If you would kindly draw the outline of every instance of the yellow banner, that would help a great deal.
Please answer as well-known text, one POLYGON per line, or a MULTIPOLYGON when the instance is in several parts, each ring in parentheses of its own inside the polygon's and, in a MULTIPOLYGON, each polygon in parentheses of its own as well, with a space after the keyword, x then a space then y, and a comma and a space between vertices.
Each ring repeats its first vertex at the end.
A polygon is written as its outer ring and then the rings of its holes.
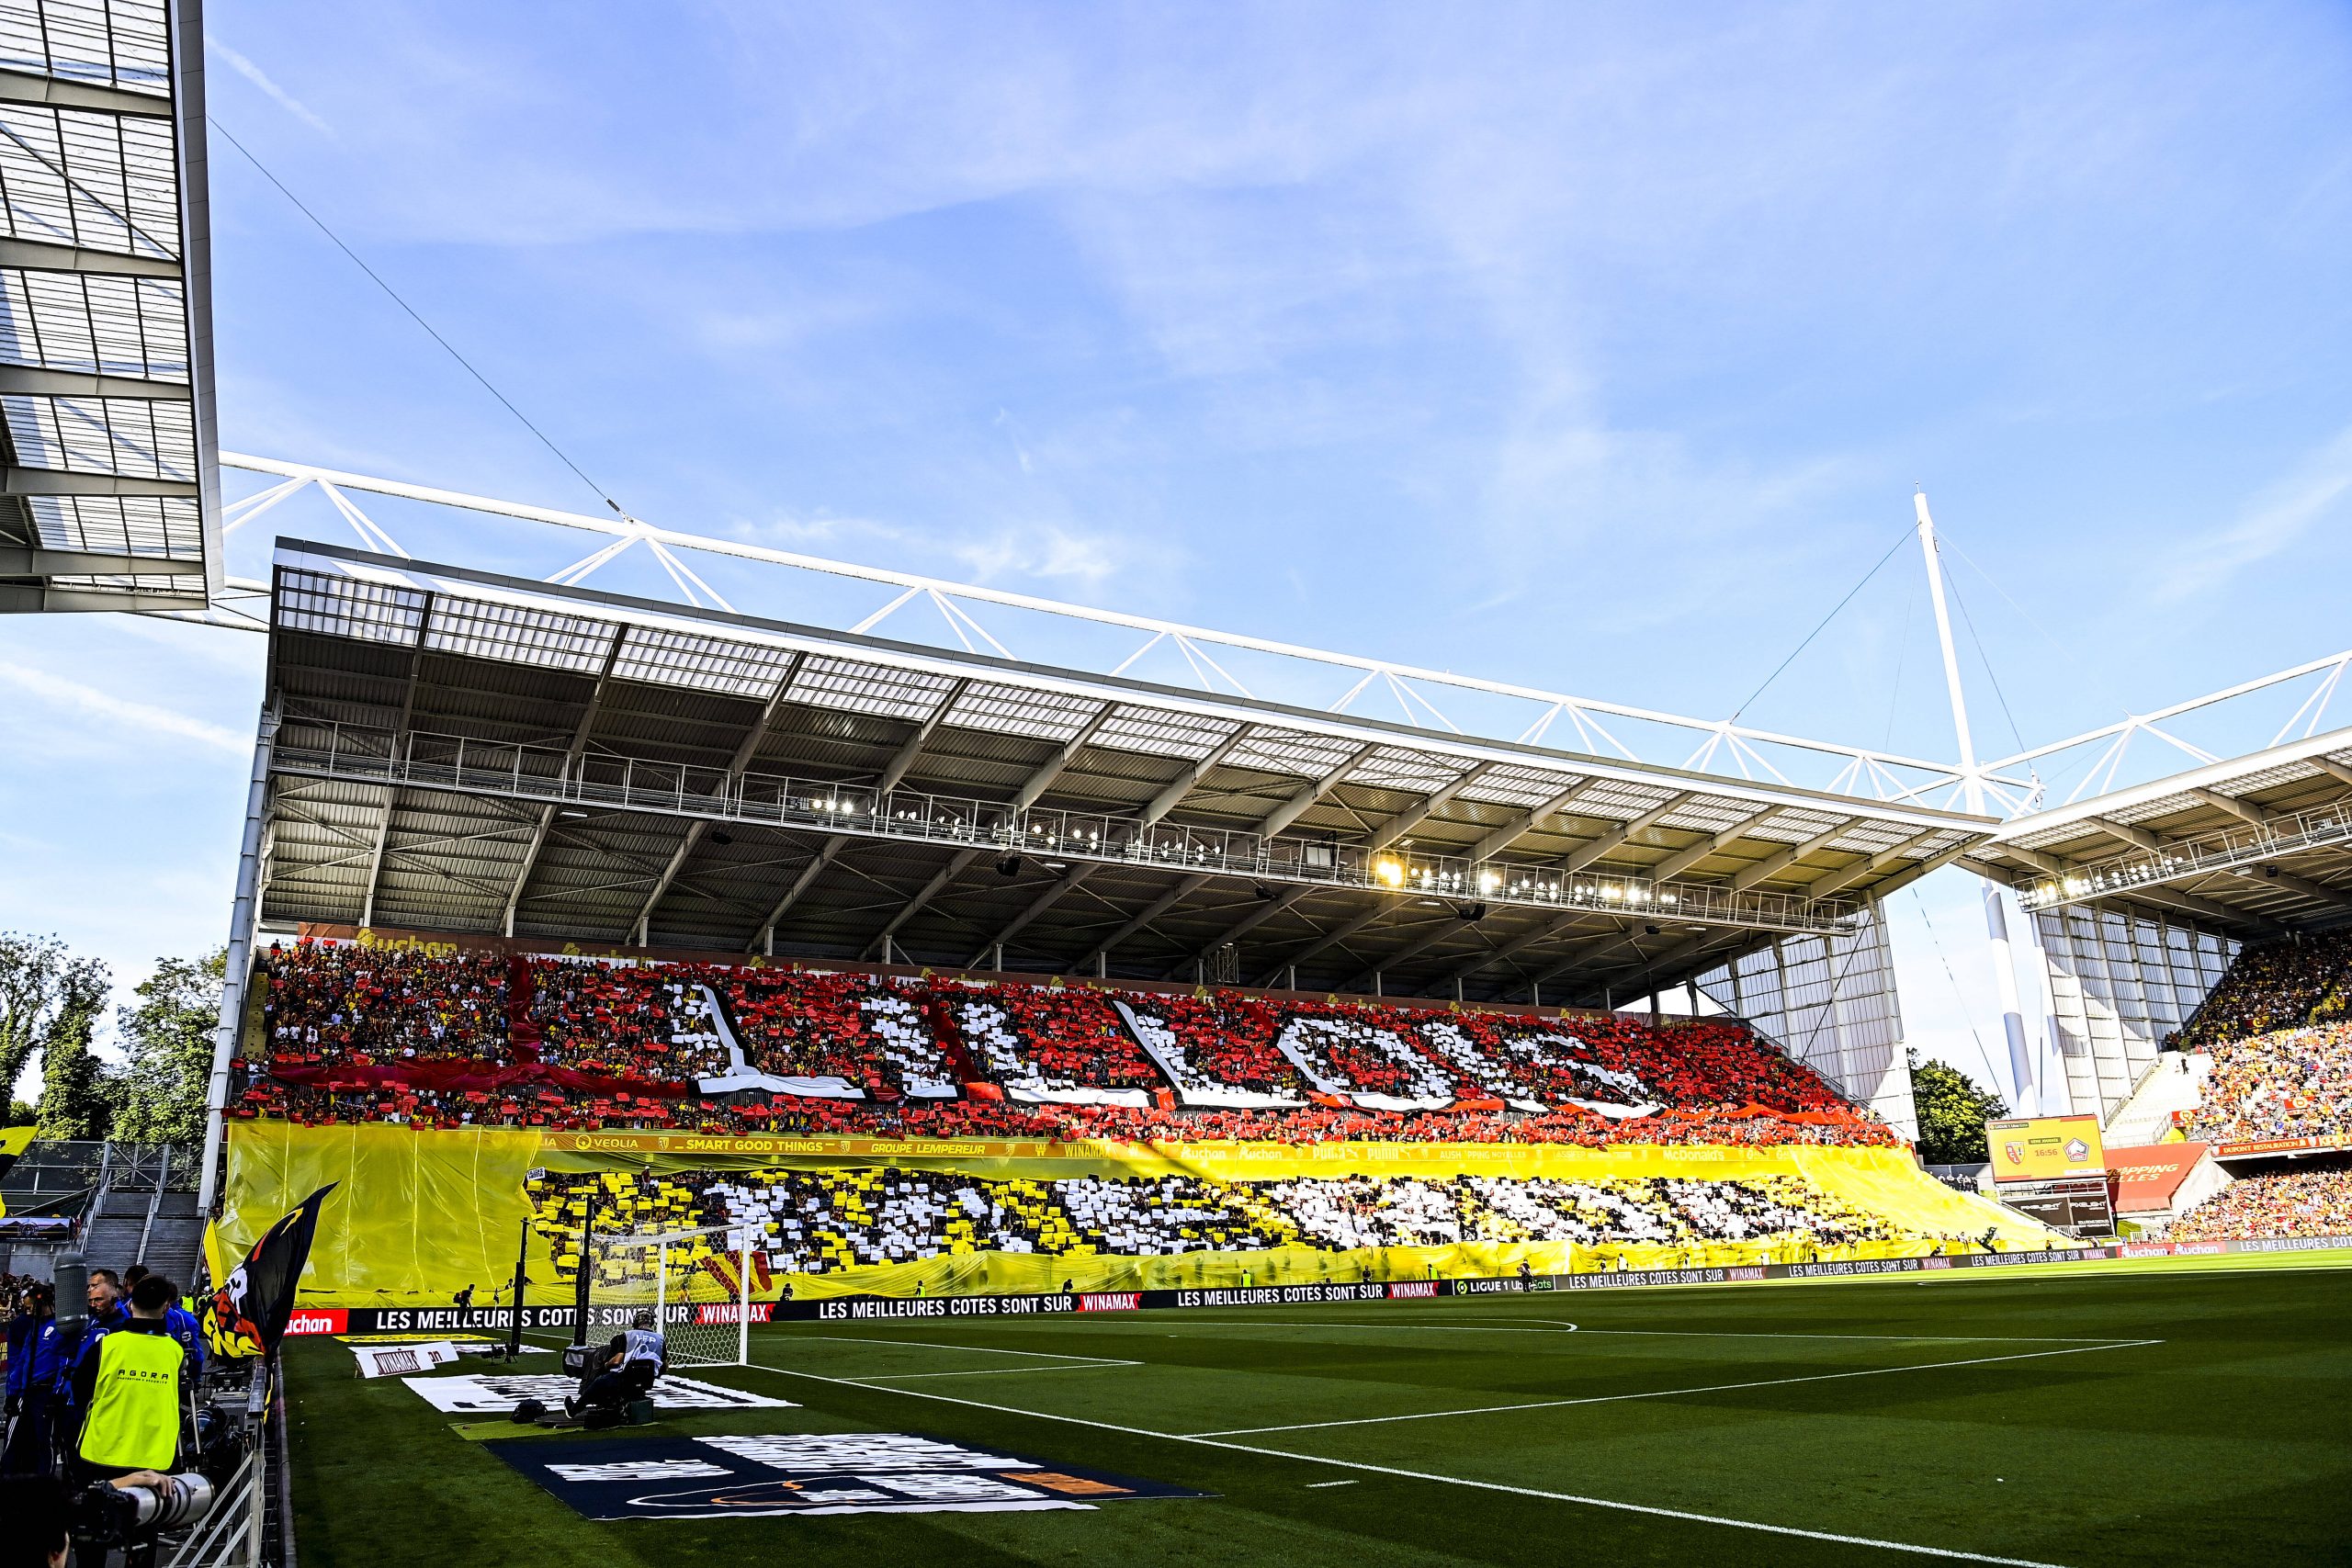
POLYGON ((2047 1180, 2105 1175, 2106 1166, 2099 1119, 2091 1115, 1987 1121, 1986 1134, 1996 1181, 2047 1180))
MULTIPOLYGON (((26 1150, 32 1141, 37 1129, 34 1125, 26 1124, 0 1130, 0 1174, 4 1174, 26 1150)), ((6 1213, 5 1200, 0 1198, 0 1216, 6 1213)))
MULTIPOLYGON (((1660 1178, 1718 1180, 1794 1176, 1918 1237, 1976 1240, 1991 1228, 2007 1246, 2041 1245, 2048 1234, 1998 1206, 1928 1178, 1904 1150, 1881 1147, 1371 1144, 1153 1144, 705 1137, 697 1134, 546 1133, 535 1129, 417 1132, 387 1123, 315 1128, 260 1120, 232 1123, 219 1247, 232 1258, 317 1186, 342 1183, 322 1213, 300 1297, 309 1305, 400 1305, 447 1301, 467 1284, 482 1292, 511 1279, 530 1203, 524 1184, 533 1168, 579 1171, 837 1169, 884 1165, 1001 1178, 1192 1175, 1227 1182, 1358 1175, 1436 1179, 1472 1175, 1591 1180, 1660 1178)), ((1151 1258, 976 1253, 809 1276, 777 1276, 800 1295, 1021 1292, 1074 1288, 1099 1291, 1436 1278, 1512 1273, 1523 1258, 1536 1273, 1569 1271, 1566 1243, 1470 1243, 1457 1247, 1383 1248, 1338 1253, 1299 1248, 1151 1258)), ((1792 1260, 1755 1243, 1710 1247, 1627 1246, 1575 1248, 1573 1268, 1660 1268, 1792 1260)), ((1821 1252, 1822 1258, 1924 1255, 1937 1243, 1930 1238, 1821 1252)), ((560 1286, 545 1241, 534 1235, 528 1268, 535 1298, 560 1286)))

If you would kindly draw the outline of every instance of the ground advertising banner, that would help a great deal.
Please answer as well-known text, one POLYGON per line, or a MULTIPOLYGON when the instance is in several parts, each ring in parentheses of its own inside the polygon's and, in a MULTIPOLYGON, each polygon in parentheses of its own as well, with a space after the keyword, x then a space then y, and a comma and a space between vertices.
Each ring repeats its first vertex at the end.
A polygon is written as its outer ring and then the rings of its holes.
POLYGON ((2114 1184, 2114 1209, 2119 1215, 2169 1212, 2178 1189, 2207 1154, 2209 1145, 2196 1141, 2135 1147, 2119 1147, 2107 1152, 2114 1184))
POLYGON ((2098 1118, 2089 1115, 1991 1120, 1984 1124, 1996 1182, 2055 1180, 2104 1176, 2108 1169, 2098 1118))

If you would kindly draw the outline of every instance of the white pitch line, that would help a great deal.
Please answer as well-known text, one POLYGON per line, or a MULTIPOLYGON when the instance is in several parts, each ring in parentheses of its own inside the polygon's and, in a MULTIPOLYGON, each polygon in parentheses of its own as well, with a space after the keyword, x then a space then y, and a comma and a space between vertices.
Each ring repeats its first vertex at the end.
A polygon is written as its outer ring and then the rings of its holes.
POLYGON ((1001 1368, 900 1374, 881 1374, 843 1380, 848 1382, 873 1384, 921 1379, 1006 1375, 1036 1375, 1080 1371, 1096 1371, 1107 1368, 1144 1366, 1148 1363, 1133 1359, 1102 1359, 1094 1362, 1040 1368, 1001 1368))
POLYGON ((2036 1343, 2104 1346, 2117 1342, 2096 1337, 2009 1336, 1962 1337, 1916 1335, 1826 1334, 1791 1331, 1642 1330, 1584 1327, 1566 1320, 1521 1320, 1521 1325, 1545 1325, 1540 1327, 1511 1325, 1477 1325, 1433 1323, 1378 1323, 1367 1320, 1329 1320, 1325 1321, 1228 1319, 1225 1320, 1186 1320, 1185 1326, 1223 1326, 1304 1330, 1323 1327, 1351 1327, 1496 1333, 1551 1333, 1572 1332, 1599 1336, 1726 1337, 1757 1337, 1937 1344, 2036 1343))
POLYGON ((1226 1441, 1198 1435, 1173 1434, 1092 1419, 1026 1409, 929 1392, 852 1383, 843 1380, 755 1361, 752 1366, 783 1376, 1017 1416, 1145 1438, 1425 1482, 1793 1538, 1885 1550, 1933 1558, 1994 1564, 2000 1568, 2064 1568, 2060 1564, 1799 1528, 1424 1472, 1226 1441))
POLYGON ((2161 1344, 2160 1339, 2113 1342, 2009 1355, 1852 1371, 1600 1396, 1589 1396, 1450 1410, 1218 1430, 1190 1435, 1203 1438, 1239 1436, 1424 1420, 1449 1417, 1653 1399, 1981 1365, 2161 1344))
POLYGON ((793 1333, 787 1337, 794 1340, 821 1340, 888 1346, 911 1346, 978 1353, 1076 1361, 1099 1361, 1104 1358, 996 1348, 982 1346, 863 1336, 793 1333))

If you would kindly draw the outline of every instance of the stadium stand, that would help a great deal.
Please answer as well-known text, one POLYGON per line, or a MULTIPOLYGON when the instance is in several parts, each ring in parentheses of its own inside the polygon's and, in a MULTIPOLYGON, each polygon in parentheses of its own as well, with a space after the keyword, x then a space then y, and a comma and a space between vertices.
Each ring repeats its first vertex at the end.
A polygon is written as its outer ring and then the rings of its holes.
POLYGON ((1331 1253, 1370 1247, 1521 1241, 1686 1246, 1758 1241, 1831 1247, 1902 1238, 1898 1229, 1792 1177, 1713 1181, 1652 1179, 1565 1180, 1461 1176, 1440 1179, 1362 1176, 1243 1183, 1191 1176, 1002 1179, 884 1166, 852 1169, 573 1175, 549 1173, 531 1184, 536 1221, 563 1270, 578 1269, 577 1238, 593 1193, 601 1228, 673 1229, 751 1224, 761 1228, 766 1267, 776 1274, 815 1274, 983 1251, 1074 1258, 1247 1252, 1293 1247, 1331 1253))
POLYGON ((2174 1040, 2184 1048, 2201 1048, 2343 1016, 2352 1002, 2352 928, 2244 948, 2174 1040))
POLYGON ((2199 1106, 2187 1115, 2190 1138, 2223 1144, 2254 1140, 2341 1137, 2352 1134, 2352 1021, 2279 1031, 2216 1043, 2211 1048, 2213 1068, 2203 1083, 2199 1106))
POLYGON ((2173 1224, 2167 1234, 2172 1241, 2189 1241, 2352 1235, 2352 1166, 2263 1173, 2241 1179, 2173 1224))
POLYGON ((264 1060, 243 1059, 232 1115, 310 1123, 389 1120, 423 1127, 664 1128, 876 1136, 1319 1142, 1893 1144, 1893 1134, 1841 1100, 1826 1083, 1737 1024, 1608 1015, 1566 1020, 1202 991, 1190 997, 1065 987, 936 981, 707 964, 617 964, 581 959, 433 957, 308 941, 270 948, 264 1060))

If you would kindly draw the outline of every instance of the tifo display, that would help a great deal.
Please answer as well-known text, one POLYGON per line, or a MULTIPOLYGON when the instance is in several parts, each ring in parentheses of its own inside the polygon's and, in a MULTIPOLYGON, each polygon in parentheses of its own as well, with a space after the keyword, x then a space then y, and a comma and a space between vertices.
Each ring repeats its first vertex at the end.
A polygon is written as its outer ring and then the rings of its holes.
POLYGON ((979 984, 700 963, 634 964, 306 942, 268 951, 259 1019, 230 1114, 310 1122, 386 1121, 424 1127, 670 1128, 921 1136, 1571 1144, 1893 1145, 1894 1134, 1811 1072, 1736 1023, 1697 1021, 1657 1024, 1619 1014, 1565 1018, 1201 991, 1186 996, 1069 985, 979 984))

